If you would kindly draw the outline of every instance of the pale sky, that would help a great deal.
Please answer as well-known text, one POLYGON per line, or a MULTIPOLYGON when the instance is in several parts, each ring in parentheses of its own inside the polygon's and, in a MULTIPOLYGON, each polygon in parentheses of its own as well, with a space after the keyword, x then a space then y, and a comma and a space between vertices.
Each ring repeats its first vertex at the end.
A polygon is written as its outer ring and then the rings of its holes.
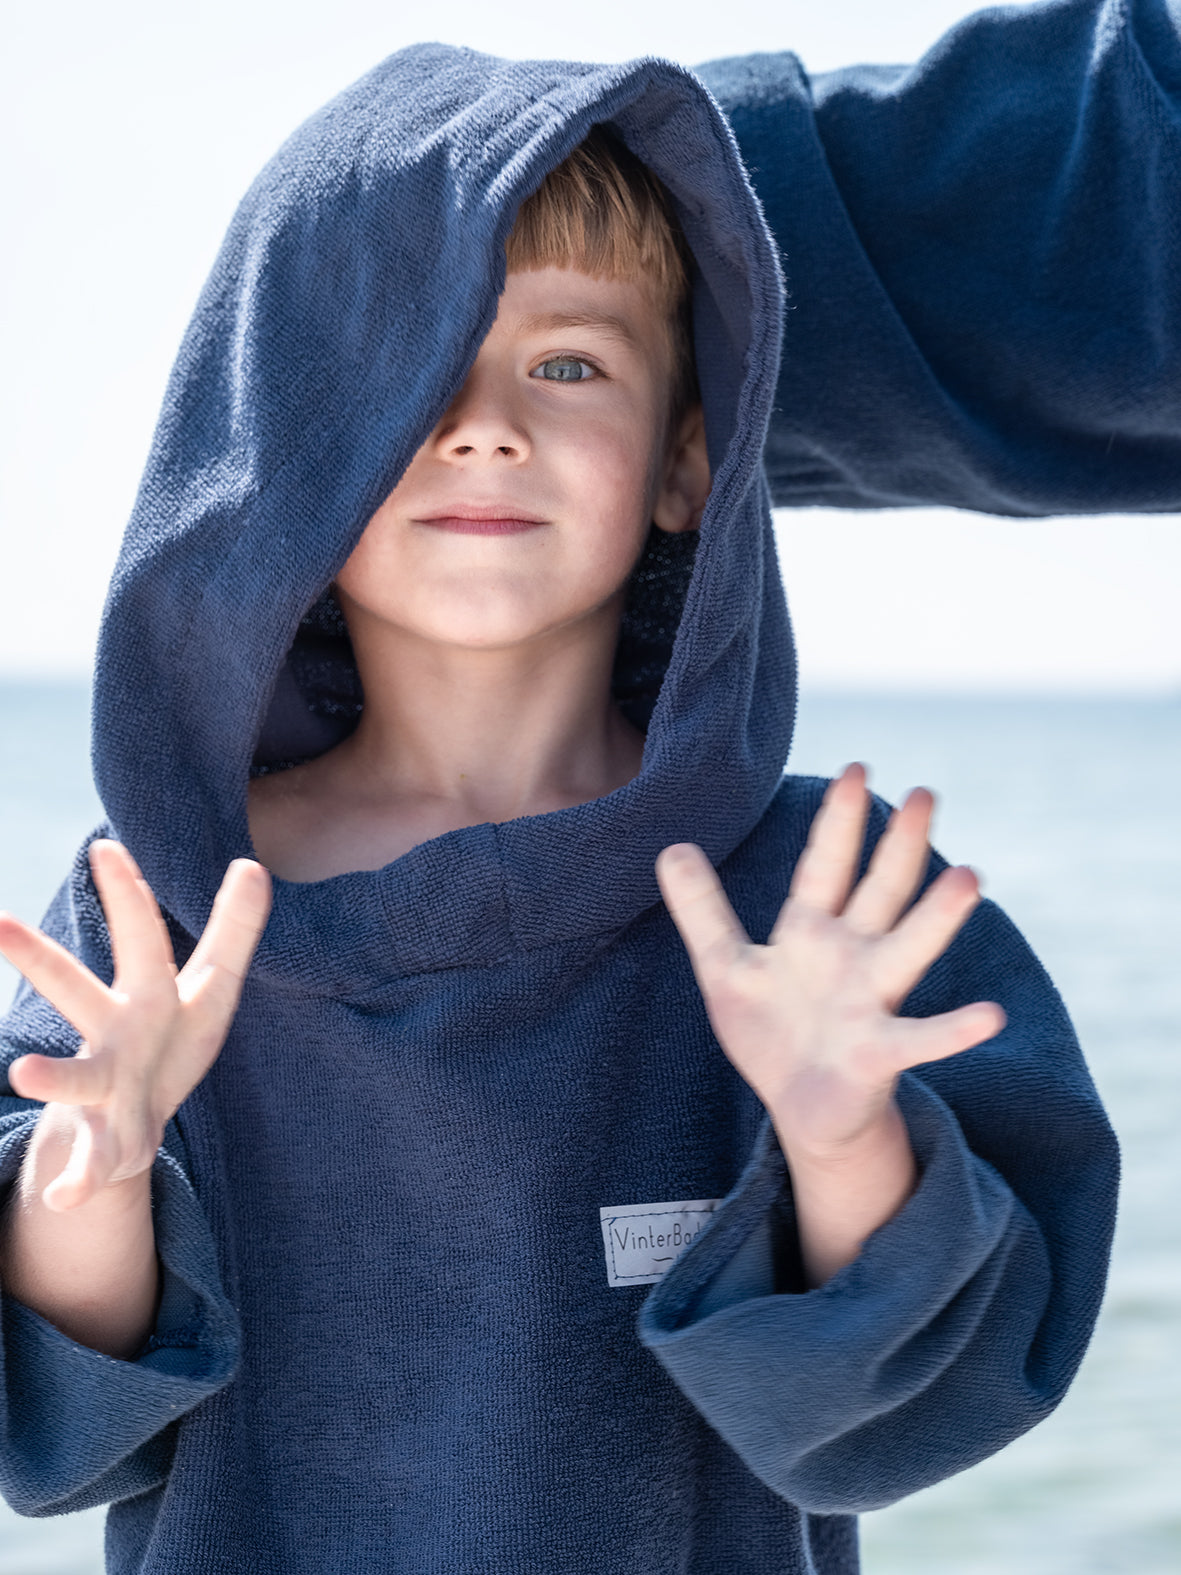
MULTIPOLYGON (((392 50, 427 36, 507 54, 613 59, 654 52, 688 63, 756 49, 793 48, 813 70, 860 60, 910 61, 972 6, 952 0, 823 0, 734 0, 708 6, 652 0, 597 0, 591 5, 457 3, 429 9, 364 0, 206 0, 199 8, 162 5, 156 0, 71 1, 27 8, 8 27, 0 80, 5 236, 1 306, 5 372, 0 430, 0 581, 6 589, 0 635, 0 672, 87 672, 105 586, 138 480, 170 362, 232 210, 259 167, 301 119, 392 50)), ((852 515, 810 510, 781 516, 781 548, 806 681, 816 685, 1063 689, 1181 689, 1181 644, 1173 599, 1181 578, 1181 516, 1014 523, 937 511, 852 515)))

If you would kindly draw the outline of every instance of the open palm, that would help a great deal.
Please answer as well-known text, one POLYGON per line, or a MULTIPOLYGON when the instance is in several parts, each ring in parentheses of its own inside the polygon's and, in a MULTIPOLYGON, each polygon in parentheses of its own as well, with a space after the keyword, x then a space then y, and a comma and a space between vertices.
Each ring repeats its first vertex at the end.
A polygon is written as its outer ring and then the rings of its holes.
POLYGON ((894 1015, 901 1002, 953 938, 979 899, 978 880, 969 868, 947 868, 911 906, 926 870, 932 797, 917 789, 892 816, 862 880, 856 885, 868 807, 864 768, 853 765, 830 785, 792 879, 788 896, 766 945, 752 944, 703 852, 689 843, 664 849, 656 866, 662 892, 690 956, 712 1025, 724 1051, 772 1114, 781 1139, 792 1152, 821 1155, 840 1150, 879 1117, 892 1097, 897 1075, 910 1066, 958 1053, 998 1033, 1005 1019, 996 1003, 978 1002, 931 1018, 907 1019, 894 1015))
POLYGON ((34 928, 0 914, 0 950, 77 1030, 84 1040, 75 1057, 22 1056, 9 1067, 9 1083, 19 1095, 58 1106, 57 1117, 68 1124, 72 1139, 68 1163, 42 1194, 45 1204, 56 1211, 77 1207, 105 1186, 144 1171, 152 1164, 167 1121, 216 1060, 236 1009, 243 981, 269 911, 270 885, 266 870, 252 860, 236 860, 229 867, 200 940, 183 970, 176 968, 167 930, 152 892, 125 847, 105 838, 90 845, 91 868, 107 921, 116 969, 109 987, 66 950, 34 928))

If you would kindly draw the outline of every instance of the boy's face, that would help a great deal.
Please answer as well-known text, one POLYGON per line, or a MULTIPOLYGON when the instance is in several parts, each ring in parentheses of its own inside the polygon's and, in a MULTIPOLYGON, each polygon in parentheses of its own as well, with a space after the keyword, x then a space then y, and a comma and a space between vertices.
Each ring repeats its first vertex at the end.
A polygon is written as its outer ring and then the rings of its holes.
POLYGON ((710 486, 699 412, 693 412, 676 433, 668 431, 673 361, 668 325, 639 281, 597 279, 570 268, 510 273, 493 323, 465 383, 395 488, 376 513, 335 581, 351 625, 360 612, 432 641, 488 650, 532 641, 591 617, 614 617, 652 521, 669 531, 695 527, 710 486))

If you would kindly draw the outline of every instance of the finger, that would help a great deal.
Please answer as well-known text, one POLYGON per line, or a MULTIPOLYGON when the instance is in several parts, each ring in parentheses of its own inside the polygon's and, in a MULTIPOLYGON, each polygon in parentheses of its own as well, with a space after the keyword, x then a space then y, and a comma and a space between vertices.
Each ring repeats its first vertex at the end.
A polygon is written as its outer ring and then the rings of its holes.
POLYGON ((119 987, 135 995, 173 977, 173 954, 167 931, 155 897, 127 849, 111 839, 96 839, 89 848, 90 866, 107 922, 119 987))
POLYGON ((68 1161, 64 1168, 42 1193, 42 1201, 53 1211, 64 1212, 77 1207, 89 1200, 104 1186, 113 1167, 104 1155, 91 1122, 84 1119, 79 1121, 68 1161))
POLYGON ((662 895, 684 943, 699 983, 705 983, 717 970, 733 963, 750 944, 744 928, 731 907, 716 873, 702 850, 691 844, 679 844, 664 849, 657 859, 656 872, 662 895))
POLYGON ((240 859, 231 863, 215 898, 207 925, 177 981, 182 1000, 189 1002, 199 999, 215 1014, 228 1018, 236 1007, 241 987, 270 912, 271 884, 268 872, 254 860, 240 859))
POLYGON ((992 1038, 1006 1026, 1006 1014, 996 1002, 977 1002, 943 1014, 924 1019, 894 1018, 889 1037, 891 1057, 895 1070, 900 1071, 928 1062, 948 1058, 992 1038))
MULTIPOLYGON (((789 892, 791 903, 836 915, 842 909, 860 861, 868 804, 865 767, 853 763, 829 785, 820 808, 813 821, 805 848, 796 866, 789 892)), ((778 923, 770 939, 777 940, 778 923)))
POLYGON ((85 1039, 98 1039, 110 1011, 110 993, 105 984, 63 947, 39 931, 7 914, 0 914, 0 951, 24 976, 32 987, 55 1007, 85 1039))
POLYGON ((871 965, 873 982, 887 1004, 895 1008, 935 961, 947 948, 980 900, 978 876, 971 869, 961 866, 944 870, 919 901, 875 946, 871 965))
POLYGON ((52 1057, 30 1053, 14 1060, 8 1070, 8 1081, 13 1090, 22 1098, 73 1105, 93 1105, 109 1098, 111 1082, 111 1062, 109 1057, 92 1058, 88 1056, 52 1057))
POLYGON ((927 867, 929 855, 928 837, 934 804, 933 795, 925 789, 914 789, 901 807, 893 812, 885 831, 876 846, 865 877, 858 883, 845 907, 843 917, 852 928, 862 935, 880 935, 890 929, 917 891, 927 867))

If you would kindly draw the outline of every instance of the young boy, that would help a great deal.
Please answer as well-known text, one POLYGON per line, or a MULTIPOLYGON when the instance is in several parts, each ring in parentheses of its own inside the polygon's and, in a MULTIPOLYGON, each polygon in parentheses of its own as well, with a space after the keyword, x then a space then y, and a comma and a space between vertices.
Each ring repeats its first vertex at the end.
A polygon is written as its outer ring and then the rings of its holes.
POLYGON ((1097 1309, 1112 1224, 1114 1146, 1058 998, 1011 925, 927 850, 930 796, 916 792, 888 822, 854 767, 832 785, 781 777, 794 707, 793 661, 760 463, 782 332, 776 257, 721 117, 691 75, 653 62, 615 68, 512 64, 433 47, 392 58, 302 129, 264 173, 237 217, 182 351, 106 614, 96 687, 96 773, 114 834, 92 841, 38 934, 8 919, 0 942, 29 980, 5 1028, 10 1088, 0 1179, 15 1182, 2 1243, 7 1410, 0 1459, 5 1496, 29 1514, 110 1501, 107 1560, 114 1571, 855 1571, 855 1514, 967 1466, 1046 1414, 1076 1369, 1097 1309))

